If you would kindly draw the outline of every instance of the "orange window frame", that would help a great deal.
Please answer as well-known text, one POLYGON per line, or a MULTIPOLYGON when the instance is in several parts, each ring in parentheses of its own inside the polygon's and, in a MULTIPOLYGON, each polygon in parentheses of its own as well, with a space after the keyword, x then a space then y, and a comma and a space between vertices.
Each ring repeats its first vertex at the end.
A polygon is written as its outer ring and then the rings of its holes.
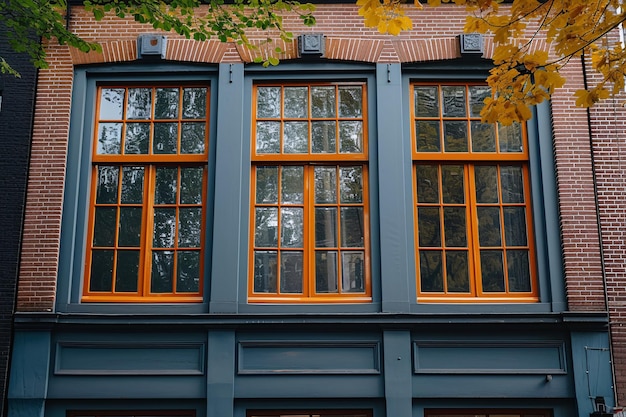
POLYGON ((500 149, 500 140, 505 141, 503 133, 502 138, 497 125, 493 126, 495 150, 489 151, 475 151, 472 147, 472 123, 480 123, 480 117, 476 110, 470 111, 470 86, 483 87, 480 83, 410 83, 412 138, 414 213, 414 233, 416 253, 417 291, 418 301, 438 303, 509 302, 535 302, 539 301, 531 201, 528 144, 526 126, 520 124, 521 140, 521 152, 505 152, 500 149), (463 202, 458 204, 445 203, 440 194, 438 201, 429 203, 418 202, 418 168, 424 166, 437 167, 437 187, 441 195, 443 191, 442 182, 444 167, 462 167, 464 190, 463 202), (504 291, 488 291, 483 288, 481 265, 481 249, 502 251, 504 291), (527 250, 530 291, 511 291, 509 286, 506 250, 527 250), (467 251, 469 291, 465 292, 449 290, 446 269, 446 257, 453 252, 467 251), (441 251, 441 266, 442 290, 422 291, 420 258, 421 251, 441 251), (465 216, 466 246, 447 246, 443 237, 444 225, 444 208, 459 208, 464 210, 465 216), (498 209, 501 243, 497 246, 481 246, 479 236, 478 210, 482 207, 492 207, 498 209), (525 214, 526 245, 507 246, 505 240, 504 207, 508 208, 523 207, 525 214), (479 167, 494 168, 497 173, 497 188, 499 197, 495 203, 482 203, 477 201, 476 195, 475 171, 479 167), (440 245, 420 246, 419 223, 418 213, 421 208, 432 208, 438 210, 440 245), (502 198, 501 169, 511 167, 520 170, 523 184, 523 203, 504 203, 502 198), (448 117, 443 114, 442 86, 465 88, 465 116, 452 116, 448 117), (414 92, 416 87, 436 87, 438 97, 438 114, 428 117, 417 115, 414 92), (467 136, 467 151, 445 151, 446 141, 444 126, 446 121, 465 123, 467 136), (423 121, 438 124, 439 150, 419 150, 416 124, 423 121))
MULTIPOLYGON (((252 102, 251 181, 251 193, 249 262, 248 301, 256 303, 358 303, 371 302, 370 241, 367 118, 367 91, 366 84, 362 82, 350 83, 258 83, 253 86, 252 102), (279 209, 285 208, 301 208, 303 212, 303 246, 293 249, 282 247, 280 241, 273 247, 257 246, 255 238, 256 226, 255 221, 256 209, 267 207, 279 209), (277 268, 280 269, 280 253, 299 251, 303 253, 302 268, 302 285, 301 292, 281 292, 279 276, 277 274, 276 292, 255 292, 255 252, 264 250, 277 252, 277 268), (343 208, 357 207, 362 208, 363 246, 342 246, 339 238, 335 246, 317 247, 315 241, 315 207, 335 207, 338 212, 343 208), (265 168, 275 168, 279 173, 291 167, 303 168, 303 201, 297 204, 277 202, 265 203, 256 201, 257 177, 258 170, 265 168), (325 204, 315 202, 315 168, 335 169, 337 174, 336 195, 340 196, 339 183, 339 173, 343 169, 357 168, 361 170, 361 188, 362 201, 355 203, 338 202, 325 204), (330 88, 334 86, 337 99, 339 95, 339 88, 358 86, 362 90, 361 102, 362 116, 355 118, 343 118, 339 116, 339 99, 335 103, 335 117, 325 118, 312 117, 310 89, 318 86, 330 88), (315 261, 316 251, 337 251, 337 292, 316 292, 316 280, 315 261), (363 251, 363 291, 353 292, 342 290, 341 261, 341 252, 363 251), (335 152, 323 153, 312 152, 311 130, 312 123, 317 121, 329 121, 337 123, 337 143, 335 152), (283 129, 284 123, 290 121, 307 122, 309 135, 307 152, 299 153, 284 153, 284 138, 283 129), (293 118, 283 117, 284 96, 282 92, 284 87, 306 87, 308 92, 307 117, 293 118), (257 123, 262 121, 280 122, 280 134, 279 151, 275 153, 256 152, 257 123), (275 87, 281 89, 280 107, 281 115, 277 117, 257 117, 257 91, 258 87, 275 87), (358 120, 362 125, 362 138, 360 152, 341 153, 339 142, 339 122, 358 120)), ((341 236, 341 216, 338 215, 337 236, 341 236)), ((277 230, 281 230, 281 216, 278 216, 277 230)))
POLYGON ((502 417, 506 416, 515 417, 548 417, 552 416, 552 412, 550 410, 542 409, 437 409, 430 410, 426 409, 424 413, 425 417, 451 417, 456 416, 463 417, 469 415, 481 417, 502 417))
POLYGON ((209 105, 210 89, 208 85, 190 84, 148 84, 98 85, 93 139, 91 180, 84 279, 82 302, 163 302, 192 303, 203 302, 204 253, 209 121, 209 105), (151 292, 152 256, 154 252, 170 252, 173 271, 178 271, 178 254, 198 254, 198 281, 197 290, 177 291, 177 275, 172 271, 170 276, 172 291, 151 292), (137 279, 136 290, 116 290, 116 278, 119 255, 123 252, 138 252, 137 279), (93 257, 96 250, 113 251, 110 290, 91 290, 93 257), (139 233, 138 246, 126 247, 119 242, 122 208, 141 208, 140 227, 136 228, 139 233), (155 209, 174 210, 175 221, 172 246, 160 247, 154 244, 155 209), (115 210, 114 239, 112 245, 100 246, 94 242, 96 219, 96 211, 99 207, 115 210), (181 246, 179 239, 181 235, 180 218, 184 209, 200 209, 199 245, 181 246), (149 89, 151 97, 150 116, 139 119, 127 117, 128 94, 131 89, 149 89), (177 116, 172 118, 155 118, 156 89, 178 89, 177 116), (160 123, 176 124, 176 153, 157 153, 153 148, 155 141, 154 127, 160 123), (123 169, 143 171, 141 201, 128 203, 122 201, 123 169), (147 152, 142 153, 127 152, 125 144, 127 138, 126 127, 129 123, 149 125, 147 152), (97 200, 99 180, 99 169, 108 167, 118 170, 115 200, 100 204, 97 200), (120 124, 119 153, 98 153, 99 125, 113 123, 120 124), (114 119, 99 117, 104 89, 111 90, 124 90, 122 116, 114 119), (161 169, 175 172, 176 188, 174 192, 175 201, 165 203, 156 201, 157 171, 161 169), (191 170, 201 171, 201 195, 198 202, 182 202, 181 185, 183 173, 191 170), (194 117, 185 117, 182 109, 184 88, 205 90, 204 111, 194 117), (202 125, 202 137, 197 139, 202 147, 201 152, 183 152, 183 123, 202 125))

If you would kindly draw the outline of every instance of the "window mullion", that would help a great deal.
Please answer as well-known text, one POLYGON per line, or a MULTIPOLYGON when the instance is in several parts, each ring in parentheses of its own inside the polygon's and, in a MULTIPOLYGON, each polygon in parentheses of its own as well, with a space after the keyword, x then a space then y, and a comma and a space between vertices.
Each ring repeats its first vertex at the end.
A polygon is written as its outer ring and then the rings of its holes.
POLYGON ((303 262, 303 293, 303 297, 310 297, 317 295, 315 285, 316 282, 315 277, 316 247, 315 242, 315 184, 314 165, 303 165, 304 176, 304 192, 303 203, 304 217, 303 262))
POLYGON ((469 254, 468 258, 470 263, 469 267, 470 279, 470 291, 473 296, 483 296, 482 285, 482 273, 480 259, 480 252, 478 220, 476 196, 476 189, 474 167, 472 163, 465 165, 465 178, 468 185, 466 188, 466 200, 468 220, 467 223, 469 240, 468 245, 469 254))
POLYGON ((154 205, 156 166, 152 165, 146 165, 146 181, 144 193, 144 215, 142 221, 144 225, 142 237, 140 258, 141 262, 139 277, 140 281, 138 287, 141 291, 140 295, 145 296, 150 294, 150 286, 152 273, 151 269, 152 263, 152 247, 154 228, 154 205))

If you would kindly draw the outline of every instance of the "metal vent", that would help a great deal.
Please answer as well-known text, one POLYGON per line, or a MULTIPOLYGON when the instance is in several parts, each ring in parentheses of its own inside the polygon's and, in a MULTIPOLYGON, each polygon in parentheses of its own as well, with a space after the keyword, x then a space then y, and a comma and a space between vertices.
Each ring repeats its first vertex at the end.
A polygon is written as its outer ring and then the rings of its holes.
POLYGON ((161 35, 157 34, 143 34, 138 37, 138 54, 140 58, 151 58, 160 57, 161 59, 165 59, 166 49, 166 43, 167 39, 166 36, 161 35))
POLYGON ((476 33, 472 33, 468 34, 460 34, 460 47, 462 55, 474 55, 483 53, 483 38, 482 34, 476 33))
POLYGON ((300 57, 323 57, 325 52, 325 39, 323 34, 305 34, 298 36, 298 53, 300 57))

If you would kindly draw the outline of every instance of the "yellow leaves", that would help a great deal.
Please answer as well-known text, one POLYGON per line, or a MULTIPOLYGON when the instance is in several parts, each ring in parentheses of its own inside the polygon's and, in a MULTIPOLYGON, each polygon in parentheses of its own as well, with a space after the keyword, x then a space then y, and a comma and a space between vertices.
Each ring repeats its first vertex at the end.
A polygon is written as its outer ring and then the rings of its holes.
POLYGON ((600 87, 601 88, 594 88, 590 90, 579 90, 574 93, 577 98, 576 105, 582 107, 590 107, 597 103, 600 100, 608 98, 610 95, 609 91, 604 88, 600 87))
POLYGON ((379 0, 358 0, 357 5, 361 6, 358 12, 364 19, 364 23, 366 27, 376 27, 379 32, 383 34, 387 33, 393 35, 397 35, 402 31, 411 29, 413 24, 411 19, 405 15, 404 11, 398 0, 383 0, 383 3, 379 0))

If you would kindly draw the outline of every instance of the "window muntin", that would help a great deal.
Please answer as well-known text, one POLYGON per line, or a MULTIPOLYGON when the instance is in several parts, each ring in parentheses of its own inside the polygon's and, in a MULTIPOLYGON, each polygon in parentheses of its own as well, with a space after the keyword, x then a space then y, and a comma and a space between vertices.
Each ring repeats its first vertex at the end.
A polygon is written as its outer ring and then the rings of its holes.
POLYGON ((366 88, 364 83, 319 84, 299 83, 278 85, 262 84, 254 86, 253 102, 252 189, 250 274, 248 295, 250 300, 256 302, 288 301, 335 302, 363 302, 372 300, 369 267, 369 224, 367 150, 366 88))
POLYGON ((148 302, 200 302, 202 298, 203 250, 208 146, 208 86, 194 85, 171 85, 139 86, 98 86, 92 168, 91 198, 83 301, 148 302))
POLYGON ((538 300, 531 218, 528 158, 528 149, 525 127, 519 124, 508 126, 481 123, 479 113, 482 102, 489 93, 488 86, 450 83, 445 85, 431 84, 412 84, 413 156, 418 284, 418 298, 423 301, 468 302, 479 300, 488 302, 507 301, 529 302, 538 300))

